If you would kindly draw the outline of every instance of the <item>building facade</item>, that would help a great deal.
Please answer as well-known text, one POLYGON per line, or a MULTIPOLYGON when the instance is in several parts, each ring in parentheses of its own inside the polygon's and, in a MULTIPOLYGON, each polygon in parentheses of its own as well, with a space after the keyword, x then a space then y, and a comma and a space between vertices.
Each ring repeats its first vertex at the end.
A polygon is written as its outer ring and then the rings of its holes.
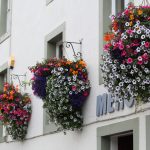
MULTIPOLYGON (((107 150, 123 150, 124 144, 129 143, 134 146, 131 146, 131 150, 150 150, 150 128, 150 105, 149 103, 136 107, 135 105, 130 108, 126 106, 123 110, 112 113, 108 113, 102 116, 96 115, 97 101, 97 96, 107 93, 107 89, 104 88, 103 82, 99 65, 101 61, 100 57, 103 52, 103 35, 108 29, 110 22, 109 18, 110 14, 114 14, 122 10, 131 0, 66 0, 28 0, 24 1, 20 0, 0 0, 0 89, 2 89, 2 84, 6 81, 11 82, 11 74, 26 75, 21 77, 21 80, 29 81, 32 75, 28 69, 28 67, 34 65, 35 63, 51 56, 62 57, 62 55, 66 56, 69 59, 73 59, 73 52, 68 48, 63 49, 61 45, 62 41, 67 41, 78 42, 82 40, 82 46, 75 45, 76 52, 81 51, 82 55, 88 66, 89 78, 91 82, 91 91, 83 110, 84 118, 84 124, 83 131, 79 132, 74 132, 68 131, 66 135, 62 132, 57 132, 55 125, 48 123, 46 114, 42 107, 43 103, 38 97, 34 96, 30 86, 25 87, 27 88, 22 87, 22 91, 30 93, 32 101, 32 117, 30 122, 27 136, 25 142, 18 142, 14 141, 7 135, 3 126, 0 127, 0 149, 3 150, 50 150, 48 149, 57 150, 107 150), (14 70, 9 68, 9 61, 13 56, 15 60, 14 70)), ((142 0, 134 0, 135 5, 141 4, 142 0)), ((18 80, 12 79, 15 84, 18 84, 18 80)))

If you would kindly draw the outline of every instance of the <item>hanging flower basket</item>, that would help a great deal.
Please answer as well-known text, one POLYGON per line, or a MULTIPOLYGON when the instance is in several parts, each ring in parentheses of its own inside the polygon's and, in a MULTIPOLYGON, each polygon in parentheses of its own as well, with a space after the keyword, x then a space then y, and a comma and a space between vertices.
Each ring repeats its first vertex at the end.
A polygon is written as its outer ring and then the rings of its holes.
MULTIPOLYGON (((90 90, 90 84, 88 79, 88 75, 85 62, 82 60, 78 60, 74 62, 70 61, 66 59, 51 59, 46 61, 46 63, 52 62, 51 63, 50 68, 47 64, 47 69, 45 70, 49 70, 49 74, 47 77, 47 84, 45 85, 46 91, 46 95, 44 99, 43 98, 44 104, 44 108, 46 108, 47 112, 50 117, 50 121, 54 122, 61 130, 68 130, 81 129, 83 123, 82 108, 83 105, 89 94, 90 90)), ((36 66, 29 68, 36 68, 36 66)), ((36 79, 35 79, 33 83, 34 83, 36 79)))
POLYGON ((28 95, 29 94, 22 94, 17 90, 19 89, 14 87, 14 86, 7 83, 4 85, 4 89, 3 91, 0 95, 0 119, 2 122, 4 126, 6 126, 7 131, 9 135, 11 135, 14 140, 24 141, 22 140, 24 140, 27 133, 28 126, 31 116, 31 101, 28 95))
POLYGON ((112 94, 112 95, 120 100, 126 99, 128 100, 133 99, 137 101, 146 102, 150 101, 150 6, 143 6, 135 7, 131 2, 127 8, 116 16, 112 16, 112 32, 108 33, 104 36, 104 40, 108 43, 104 46, 104 51, 107 53, 103 57, 103 65, 100 66, 103 72, 104 84, 112 94))

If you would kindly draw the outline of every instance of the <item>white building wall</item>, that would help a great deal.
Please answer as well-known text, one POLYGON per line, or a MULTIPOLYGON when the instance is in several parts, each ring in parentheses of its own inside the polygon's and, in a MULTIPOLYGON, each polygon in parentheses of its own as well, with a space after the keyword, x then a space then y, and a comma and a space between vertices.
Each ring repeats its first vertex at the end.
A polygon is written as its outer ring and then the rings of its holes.
MULTIPOLYGON (((97 118, 96 115, 96 100, 98 95, 103 94, 106 90, 103 85, 99 85, 99 26, 101 26, 99 23, 99 0, 54 0, 46 7, 46 0, 13 0, 12 9, 12 22, 11 45, 11 52, 15 57, 16 62, 15 67, 11 73, 18 74, 23 74, 27 72, 27 78, 29 81, 32 75, 28 70, 28 66, 34 65, 37 61, 41 61, 44 57, 44 40, 46 35, 50 33, 61 24, 65 22, 66 24, 66 41, 73 41, 77 42, 82 39, 83 39, 82 51, 84 60, 87 62, 89 74, 89 78, 92 86, 90 95, 84 107, 85 126, 82 132, 68 132, 66 136, 62 132, 43 136, 43 113, 42 102, 38 97, 33 96, 31 87, 28 87, 26 91, 31 94, 33 110, 32 116, 28 131, 27 139, 24 143, 8 141, 10 142, 0 144, 0 149, 3 150, 64 150, 97 150, 97 136, 96 129, 98 127, 126 120, 138 117, 140 118, 140 150, 146 150, 145 135, 145 125, 143 122, 145 115, 149 115, 150 111, 148 110, 142 113, 135 114, 135 108, 129 109, 125 108, 125 110, 101 117, 97 118)), ((10 38, 9 38, 0 45, 0 65, 9 60, 10 38)), ((70 59, 72 59, 71 52, 67 50, 70 59)), ((139 3, 139 0, 135 1, 139 3)))

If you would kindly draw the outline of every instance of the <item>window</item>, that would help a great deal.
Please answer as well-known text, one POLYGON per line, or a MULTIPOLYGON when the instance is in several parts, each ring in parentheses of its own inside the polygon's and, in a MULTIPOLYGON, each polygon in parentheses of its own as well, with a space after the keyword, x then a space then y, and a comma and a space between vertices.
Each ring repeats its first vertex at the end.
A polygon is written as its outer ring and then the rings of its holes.
MULTIPOLYGON (((7 83, 7 69, 3 70, 4 67, 2 65, 1 69, 2 67, 2 71, 0 73, 0 94, 3 90, 3 85, 6 81, 7 83)), ((0 143, 3 142, 4 142, 3 133, 3 127, 1 121, 0 124, 0 143)))
MULTIPOLYGON (((66 55, 65 54, 63 50, 63 41, 65 41, 65 23, 63 23, 63 24, 59 26, 55 29, 49 34, 45 37, 45 58, 51 58, 55 57, 57 58, 61 58, 66 55)), ((49 122, 49 117, 47 113, 46 114, 46 110, 44 110, 43 115, 43 130, 44 134, 51 133, 57 131, 57 128, 54 123, 49 122)))
POLYGON ((117 123, 106 126, 100 127, 97 130, 97 139, 98 145, 97 150, 139 150, 139 120, 140 119, 137 118, 133 119, 117 123))
POLYGON ((51 57, 62 58, 63 56, 63 45, 62 41, 63 33, 61 33, 59 34, 50 40, 48 41, 47 48, 47 58, 53 58, 51 57))

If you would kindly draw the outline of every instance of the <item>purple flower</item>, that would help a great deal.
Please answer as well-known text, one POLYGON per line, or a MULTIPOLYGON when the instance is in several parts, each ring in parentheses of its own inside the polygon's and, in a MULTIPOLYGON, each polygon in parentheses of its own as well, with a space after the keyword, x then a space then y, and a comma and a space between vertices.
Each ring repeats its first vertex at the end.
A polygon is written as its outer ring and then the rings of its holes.
POLYGON ((36 95, 43 99, 44 97, 45 99, 46 93, 46 77, 42 77, 40 76, 34 75, 35 78, 32 85, 32 90, 34 91, 34 95, 36 95))

